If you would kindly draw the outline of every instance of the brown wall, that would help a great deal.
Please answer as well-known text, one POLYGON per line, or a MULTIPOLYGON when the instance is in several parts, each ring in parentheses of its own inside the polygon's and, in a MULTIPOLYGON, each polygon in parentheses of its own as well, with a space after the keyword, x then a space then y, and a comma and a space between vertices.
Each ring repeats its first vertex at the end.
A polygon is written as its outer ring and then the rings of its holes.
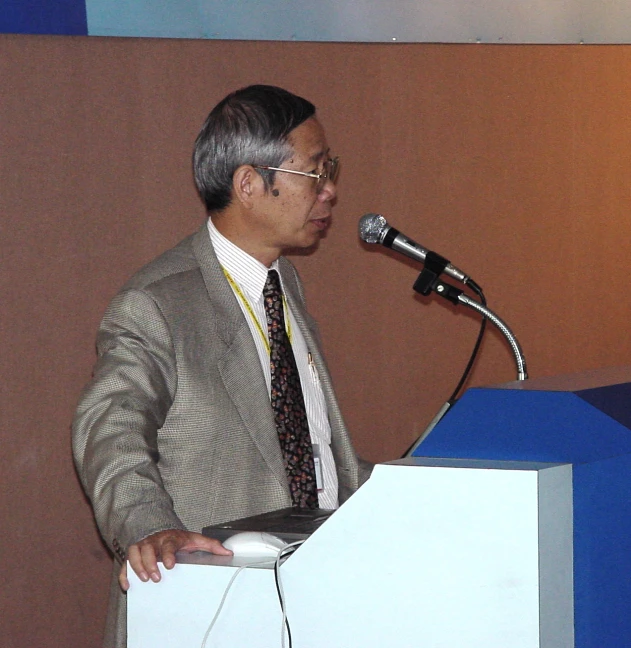
MULTIPOLYGON (((312 311, 320 321, 339 396, 359 450, 374 461, 395 458, 419 434, 458 381, 477 332, 478 317, 433 298, 416 298, 411 287, 420 269, 400 257, 358 241, 357 220, 364 212, 380 211, 400 230, 447 256, 484 286, 490 307, 509 323, 523 344, 532 377, 631 362, 631 341, 627 333, 631 179, 631 51, 630 47, 334 44, 274 43, 0 36, 0 329, 3 337, 0 358, 0 508, 2 571, 0 586, 0 635, 6 648, 97 646, 102 624, 110 563, 77 482, 70 459, 69 423, 81 388, 90 375, 95 328, 107 302, 132 271, 196 228, 204 216, 188 171, 191 144, 207 112, 228 90, 257 81, 282 85, 315 101, 335 152, 344 159, 334 225, 316 255, 296 259, 306 283, 312 311)), ((487 384, 514 379, 516 369, 506 346, 493 331, 487 338, 472 383, 487 384)))

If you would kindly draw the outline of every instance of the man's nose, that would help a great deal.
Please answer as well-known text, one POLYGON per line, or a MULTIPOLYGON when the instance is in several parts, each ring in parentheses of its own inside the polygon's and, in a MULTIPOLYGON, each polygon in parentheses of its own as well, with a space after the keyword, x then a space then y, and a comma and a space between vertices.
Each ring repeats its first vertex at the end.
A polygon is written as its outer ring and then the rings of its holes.
POLYGON ((337 193, 337 187, 335 182, 328 177, 323 187, 318 196, 321 201, 331 201, 336 197, 337 193))

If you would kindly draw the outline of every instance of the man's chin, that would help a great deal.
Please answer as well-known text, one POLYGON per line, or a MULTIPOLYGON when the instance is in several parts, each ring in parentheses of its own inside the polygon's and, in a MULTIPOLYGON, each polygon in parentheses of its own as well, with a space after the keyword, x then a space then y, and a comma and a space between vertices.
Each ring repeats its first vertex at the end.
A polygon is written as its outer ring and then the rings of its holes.
POLYGON ((326 237, 326 231, 319 233, 319 234, 309 242, 294 245, 285 249, 283 252, 284 255, 303 256, 308 256, 314 253, 318 249, 321 239, 326 237))

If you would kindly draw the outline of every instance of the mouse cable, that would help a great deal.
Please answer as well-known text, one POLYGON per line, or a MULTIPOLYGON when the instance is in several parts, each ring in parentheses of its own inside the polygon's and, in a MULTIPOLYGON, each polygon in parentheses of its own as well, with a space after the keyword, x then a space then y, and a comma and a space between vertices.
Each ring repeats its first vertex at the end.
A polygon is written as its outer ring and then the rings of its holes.
POLYGON ((243 565, 236 570, 225 589, 221 600, 213 618, 210 623, 203 638, 201 645, 201 648, 206 648, 206 642, 218 618, 226 600, 229 592, 238 575, 244 570, 250 567, 256 567, 265 565, 269 565, 273 562, 270 559, 265 561, 259 562, 248 565, 243 565))
POLYGON ((281 648, 285 648, 285 627, 287 631, 288 643, 288 648, 292 648, 292 639, 291 632, 286 610, 284 593, 280 573, 280 567, 283 562, 295 552, 298 547, 304 543, 304 539, 289 544, 280 551, 274 565, 274 573, 277 592, 282 613, 281 634, 281 648))

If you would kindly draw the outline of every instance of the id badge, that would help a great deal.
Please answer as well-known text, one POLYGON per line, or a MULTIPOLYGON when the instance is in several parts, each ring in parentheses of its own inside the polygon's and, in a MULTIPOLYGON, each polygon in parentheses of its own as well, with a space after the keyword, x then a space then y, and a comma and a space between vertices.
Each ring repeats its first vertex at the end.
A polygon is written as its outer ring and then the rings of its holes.
POLYGON ((313 444, 313 454, 314 458, 315 474, 317 490, 319 492, 323 491, 324 487, 323 482, 323 476, 321 462, 320 457, 319 444, 313 444))

